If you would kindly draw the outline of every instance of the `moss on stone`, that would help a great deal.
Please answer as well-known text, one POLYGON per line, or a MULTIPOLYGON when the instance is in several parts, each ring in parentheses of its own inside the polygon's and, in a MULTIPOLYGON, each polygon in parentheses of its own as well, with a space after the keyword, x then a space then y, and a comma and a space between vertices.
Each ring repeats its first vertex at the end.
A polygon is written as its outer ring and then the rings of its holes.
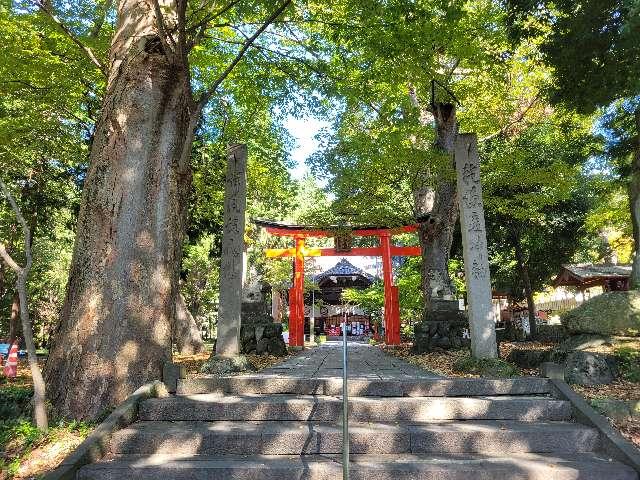
POLYGON ((561 323, 572 333, 590 333, 606 335, 640 336, 640 291, 616 292, 603 293, 588 300, 576 308, 565 313, 561 317, 561 323))
POLYGON ((510 377, 518 375, 518 369, 511 363, 502 359, 495 358, 479 359, 470 356, 461 358, 454 363, 453 368, 456 371, 462 373, 467 373, 484 377, 510 377))

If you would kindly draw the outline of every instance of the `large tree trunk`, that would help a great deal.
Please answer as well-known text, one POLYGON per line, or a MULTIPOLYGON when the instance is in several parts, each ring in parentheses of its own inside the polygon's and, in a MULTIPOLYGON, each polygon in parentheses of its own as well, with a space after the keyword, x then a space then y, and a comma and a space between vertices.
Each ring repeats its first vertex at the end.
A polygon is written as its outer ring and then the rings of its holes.
POLYGON ((534 339, 537 337, 536 310, 527 262, 522 247, 520 232, 516 231, 513 239, 517 264, 523 284, 525 295, 527 302, 529 323, 530 327, 530 338, 534 339))
POLYGON ((9 344, 12 344, 20 332, 21 327, 20 318, 20 299, 18 291, 16 291, 12 298, 9 327, 9 344))
POLYGON ((201 336, 200 330, 194 318, 191 313, 187 308, 185 300, 182 294, 178 294, 176 302, 176 310, 174 320, 173 338, 178 352, 182 355, 192 355, 203 351, 204 345, 201 336))
POLYGON ((629 183, 629 195, 633 232, 634 244, 633 261, 630 285, 632 289, 640 289, 640 106, 635 110, 636 144, 634 150, 631 177, 629 183))
MULTIPOLYGON (((428 318, 432 308, 432 297, 448 298, 454 294, 449 275, 448 268, 455 224, 458 216, 455 177, 450 178, 442 178, 438 180, 435 193, 423 192, 414 195, 416 200, 418 216, 423 218, 419 232, 423 263, 422 268, 422 286, 424 298, 424 318, 428 318)), ((440 103, 435 105, 434 113, 437 134, 435 146, 453 157, 454 146, 458 131, 458 127, 454 105, 440 103)))
MULTIPOLYGON (((60 415, 81 419, 93 418, 119 402, 145 382, 160 378, 163 363, 171 359, 171 323, 175 308, 185 207, 191 179, 188 162, 198 108, 192 100, 188 67, 184 55, 165 55, 154 14, 153 2, 121 0, 118 6, 118 21, 110 52, 109 79, 90 154, 90 164, 83 193, 66 299, 45 371, 49 398, 60 415)), ((175 5, 162 5, 165 13, 175 5)), ((167 13, 164 24, 172 22, 167 13)))

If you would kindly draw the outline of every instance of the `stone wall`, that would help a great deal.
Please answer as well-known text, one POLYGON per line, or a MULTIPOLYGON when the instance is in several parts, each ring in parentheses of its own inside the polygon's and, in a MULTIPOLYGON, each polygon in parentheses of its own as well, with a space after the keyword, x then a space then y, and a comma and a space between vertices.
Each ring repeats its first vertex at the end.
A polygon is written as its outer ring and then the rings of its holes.
POLYGON ((433 311, 428 312, 428 316, 414 326, 414 338, 413 351, 416 353, 423 353, 431 351, 435 349, 455 349, 470 345, 470 339, 464 337, 464 332, 469 330, 469 325, 467 317, 464 311, 458 310, 458 301, 432 300, 433 311))
POLYGON ((282 324, 278 323, 274 323, 273 317, 267 313, 267 304, 261 300, 243 302, 241 312, 240 347, 240 353, 245 354, 253 353, 256 354, 269 354, 277 356, 284 356, 287 352, 287 347, 282 336, 282 324))

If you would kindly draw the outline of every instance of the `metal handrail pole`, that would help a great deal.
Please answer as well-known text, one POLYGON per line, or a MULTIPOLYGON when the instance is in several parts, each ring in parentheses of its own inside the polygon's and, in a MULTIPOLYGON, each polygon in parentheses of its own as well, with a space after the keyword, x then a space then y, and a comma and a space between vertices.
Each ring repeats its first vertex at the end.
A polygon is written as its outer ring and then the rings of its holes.
POLYGON ((347 334, 346 330, 347 316, 347 311, 345 308, 342 332, 343 334, 343 480, 349 480, 349 440, 348 417, 348 382, 347 365, 348 367, 347 358, 347 334))

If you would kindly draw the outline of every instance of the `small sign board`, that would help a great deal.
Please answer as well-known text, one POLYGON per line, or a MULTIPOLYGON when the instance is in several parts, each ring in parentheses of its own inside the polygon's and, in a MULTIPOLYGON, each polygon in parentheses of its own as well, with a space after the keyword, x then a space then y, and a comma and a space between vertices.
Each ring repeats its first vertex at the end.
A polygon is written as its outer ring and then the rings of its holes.
POLYGON ((352 249, 353 237, 350 231, 347 233, 342 233, 334 237, 334 248, 337 253, 341 253, 350 252, 352 249))

